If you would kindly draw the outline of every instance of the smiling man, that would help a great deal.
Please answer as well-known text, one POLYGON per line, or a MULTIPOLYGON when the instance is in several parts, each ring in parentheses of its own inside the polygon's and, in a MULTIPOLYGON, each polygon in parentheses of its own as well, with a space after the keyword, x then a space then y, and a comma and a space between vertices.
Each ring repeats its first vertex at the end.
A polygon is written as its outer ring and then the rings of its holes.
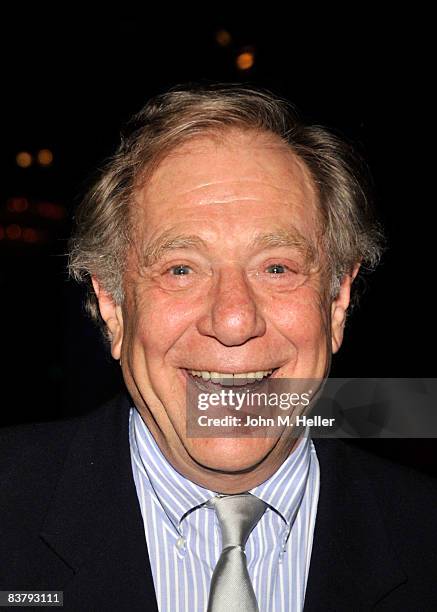
POLYGON ((375 267, 381 252, 381 234, 365 196, 352 149, 322 128, 302 125, 286 103, 267 92, 248 87, 220 86, 177 88, 149 102, 128 124, 118 150, 78 211, 70 258, 72 276, 88 284, 88 309, 105 334, 113 358, 120 361, 127 393, 113 402, 80 419, 6 433, 5 447, 10 468, 7 491, 21 491, 9 496, 5 515, 7 550, 13 562, 0 570, 1 589, 63 589, 65 610, 251 611, 371 610, 427 609, 435 593, 430 562, 435 523, 430 517, 437 495, 427 479, 353 449, 336 440, 311 440, 307 430, 297 436, 292 427, 281 427, 269 435, 218 435, 190 436, 187 425, 189 391, 255 390, 290 380, 324 380, 329 373, 331 357, 341 346, 354 280, 361 269, 375 267))
POLYGON ((340 346, 353 272, 345 277, 334 301, 326 301, 327 275, 317 255, 321 232, 314 181, 303 163, 277 136, 254 129, 232 128, 224 132, 196 136, 169 153, 138 193, 133 214, 136 247, 128 255, 124 284, 126 297, 122 305, 116 304, 96 274, 93 281, 101 313, 110 333, 113 358, 121 359, 124 377, 136 406, 162 452, 177 470, 203 487, 232 494, 248 490, 270 477, 289 456, 293 440, 287 432, 278 440, 272 437, 189 438, 186 434, 186 387, 194 370, 210 376, 249 376, 273 370, 272 377, 317 379, 326 375, 330 354, 340 346))

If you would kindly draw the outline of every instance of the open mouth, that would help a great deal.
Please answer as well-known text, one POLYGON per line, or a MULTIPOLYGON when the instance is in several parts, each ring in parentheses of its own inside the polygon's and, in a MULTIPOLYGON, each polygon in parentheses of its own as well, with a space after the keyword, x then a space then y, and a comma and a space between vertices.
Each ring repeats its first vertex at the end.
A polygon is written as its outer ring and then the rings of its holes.
POLYGON ((252 389, 260 385, 274 375, 279 368, 274 368, 267 370, 262 370, 238 373, 225 373, 213 371, 199 370, 184 370, 189 381, 193 383, 199 388, 205 391, 213 392, 222 387, 247 387, 252 389))
POLYGON ((208 430, 208 436, 217 437, 248 437, 266 436, 265 432, 271 430, 272 436, 276 430, 272 427, 277 408, 273 402, 272 406, 268 399, 270 395, 270 380, 280 368, 276 367, 271 369, 235 373, 225 372, 217 372, 184 369, 183 372, 187 380, 187 422, 197 436, 204 437, 208 430), (199 421, 199 417, 204 418, 210 417, 212 423, 207 431, 199 421), (260 416, 262 421, 258 422, 260 416))

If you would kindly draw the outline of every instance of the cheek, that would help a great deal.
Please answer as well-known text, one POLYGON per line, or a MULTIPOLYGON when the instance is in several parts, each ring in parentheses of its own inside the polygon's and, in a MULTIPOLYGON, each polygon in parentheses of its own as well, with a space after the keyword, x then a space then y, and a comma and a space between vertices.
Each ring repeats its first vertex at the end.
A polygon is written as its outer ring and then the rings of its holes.
POLYGON ((326 340, 326 328, 324 312, 318 295, 311 291, 303 290, 294 294, 291 298, 285 299, 277 298, 271 302, 269 310, 269 317, 273 324, 281 333, 292 341, 295 346, 301 350, 307 350, 316 349, 320 344, 326 340))
POLYGON ((134 308, 134 314, 130 318, 130 328, 135 338, 135 343, 140 345, 147 356, 162 357, 173 347, 178 340, 192 324, 196 316, 196 305, 182 296, 171 295, 158 291, 145 292, 137 299, 134 308))

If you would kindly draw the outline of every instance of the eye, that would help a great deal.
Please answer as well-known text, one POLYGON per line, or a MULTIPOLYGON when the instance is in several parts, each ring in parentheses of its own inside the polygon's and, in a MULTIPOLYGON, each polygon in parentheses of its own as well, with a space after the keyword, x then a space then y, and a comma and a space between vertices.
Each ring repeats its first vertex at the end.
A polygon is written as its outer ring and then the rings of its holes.
POLYGON ((170 274, 174 275, 175 276, 180 276, 187 275, 191 272, 191 268, 188 266, 182 264, 180 265, 172 266, 169 270, 170 274))
POLYGON ((282 264, 273 264, 269 266, 268 265, 267 271, 273 274, 282 274, 289 270, 288 267, 282 264))

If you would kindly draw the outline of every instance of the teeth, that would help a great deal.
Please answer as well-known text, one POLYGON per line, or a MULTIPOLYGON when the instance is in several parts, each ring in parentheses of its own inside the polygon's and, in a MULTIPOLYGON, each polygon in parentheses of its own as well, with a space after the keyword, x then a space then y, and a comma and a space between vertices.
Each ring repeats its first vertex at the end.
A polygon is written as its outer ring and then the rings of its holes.
POLYGON ((223 373, 212 371, 204 371, 190 370, 190 373, 194 376, 199 377, 206 381, 210 381, 220 383, 225 379, 228 384, 235 379, 239 379, 238 381, 241 385, 242 379, 252 382, 256 380, 260 381, 265 377, 270 375, 273 371, 272 369, 270 370, 249 372, 239 373, 223 373))

